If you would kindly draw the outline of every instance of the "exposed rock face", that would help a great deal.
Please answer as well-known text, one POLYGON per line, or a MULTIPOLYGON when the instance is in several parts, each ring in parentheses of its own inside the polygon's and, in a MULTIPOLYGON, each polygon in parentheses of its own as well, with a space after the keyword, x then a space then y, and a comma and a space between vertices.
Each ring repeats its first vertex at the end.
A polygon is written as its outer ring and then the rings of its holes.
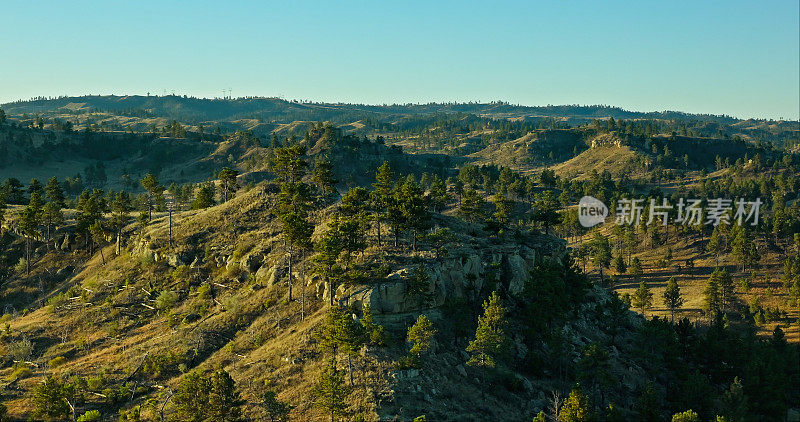
POLYGON ((388 275, 383 282, 351 293, 340 300, 343 304, 368 305, 377 317, 417 312, 438 307, 451 299, 474 298, 486 287, 487 279, 497 281, 509 294, 516 295, 522 293, 538 259, 550 259, 560 257, 565 251, 563 244, 549 245, 541 251, 522 245, 502 245, 479 248, 463 247, 456 250, 448 257, 431 264, 422 264, 428 276, 426 287, 421 294, 415 294, 409 290, 409 282, 415 272, 405 268, 388 275))

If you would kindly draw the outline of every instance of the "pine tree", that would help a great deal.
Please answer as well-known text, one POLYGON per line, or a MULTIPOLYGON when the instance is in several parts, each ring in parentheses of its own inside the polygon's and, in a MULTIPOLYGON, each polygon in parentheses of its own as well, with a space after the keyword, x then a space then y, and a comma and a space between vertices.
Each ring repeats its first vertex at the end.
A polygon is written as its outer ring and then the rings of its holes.
POLYGON ((334 176, 332 163, 328 159, 318 157, 315 161, 312 176, 312 178, 323 198, 326 197, 335 191, 335 186, 338 182, 334 176))
POLYGON ((229 199, 235 195, 236 191, 239 187, 237 180, 238 172, 228 167, 224 167, 218 174, 217 177, 220 181, 220 190, 223 198, 223 202, 227 202, 229 199))
POLYGON ((395 192, 395 203, 400 211, 402 224, 405 227, 412 230, 413 235, 412 246, 412 250, 416 250, 417 241, 419 232, 428 227, 430 215, 426 208, 425 200, 422 189, 411 174, 410 174, 395 192))
POLYGON ((236 422, 242 420, 242 406, 245 402, 240 396, 234 381, 225 370, 217 370, 212 376, 209 384, 208 401, 206 407, 207 419, 222 422, 236 422))
POLYGON ((627 267, 625 263, 624 259, 621 255, 617 255, 614 259, 612 263, 612 265, 618 274, 623 274, 627 271, 627 267))
POLYGON ((632 296, 632 306, 639 309, 644 316, 646 311, 652 306, 653 300, 653 294, 650 289, 644 281, 642 281, 637 289, 632 296))
POLYGON ((47 200, 58 205, 62 209, 65 205, 65 197, 63 189, 55 176, 52 176, 47 182, 44 188, 45 194, 47 200))
POLYGON ((408 329, 407 336, 407 343, 414 343, 410 350, 410 353, 419 359, 424 354, 428 352, 431 348, 433 339, 437 332, 429 318, 424 314, 419 316, 414 324, 408 329))
POLYGON ((434 175, 430 189, 427 195, 427 200, 434 212, 441 212, 448 202, 449 198, 445 184, 441 177, 434 175))
POLYGON ((338 370, 336 359, 332 356, 330 356, 320 379, 312 390, 315 400, 316 405, 326 411, 330 416, 330 422, 335 421, 336 417, 344 414, 347 407, 346 401, 353 388, 345 384, 343 371, 338 370))
POLYGON ((744 392, 743 386, 739 378, 735 377, 730 386, 723 394, 720 401, 722 415, 727 422, 743 422, 748 420, 748 399, 744 392))
POLYGON ((132 202, 129 194, 123 191, 116 194, 112 203, 112 211, 111 224, 116 234, 116 254, 121 255, 121 241, 122 231, 130 217, 130 213, 133 209, 132 202))
POLYGON ((500 193, 496 193, 492 198, 492 201, 495 206, 495 212, 493 215, 496 221, 502 225, 506 225, 509 221, 510 215, 513 209, 513 201, 508 200, 505 195, 500 193))
POLYGON ((43 381, 34 388, 33 395, 34 415, 41 418, 47 418, 62 419, 66 418, 72 413, 74 418, 74 411, 72 403, 75 390, 74 386, 57 378, 53 374, 48 374, 43 381))
POLYGON ((105 265, 104 253, 102 248, 101 243, 105 238, 105 230, 100 220, 96 220, 95 223, 90 226, 90 233, 93 244, 97 244, 100 251, 101 256, 103 265, 105 265))
POLYGON ((460 215, 470 221, 478 221, 483 218, 484 212, 485 200, 480 196, 478 192, 473 189, 466 189, 463 193, 458 211, 460 215))
POLYGON ((381 247, 381 224, 388 220, 389 208, 393 202, 393 197, 394 175, 388 162, 384 162, 378 169, 375 177, 376 181, 373 185, 374 190, 372 193, 374 206, 376 210, 377 234, 378 246, 381 247))
POLYGON ((269 390, 261 394, 260 397, 261 401, 259 402, 260 406, 264 409, 267 414, 267 416, 271 422, 283 422, 288 420, 289 414, 293 407, 287 403, 283 402, 278 399, 275 391, 269 390))
POLYGON ((643 271, 642 267, 641 262, 638 257, 632 257, 631 264, 628 269, 629 274, 633 275, 634 280, 640 280, 641 276, 643 275, 643 271))
POLYGON ((560 410, 558 421, 561 422, 586 422, 594 420, 588 398, 579 387, 575 387, 570 393, 560 410))
POLYGON ((483 303, 484 313, 479 317, 475 340, 470 342, 466 350, 472 354, 467 364, 476 366, 495 367, 498 361, 505 352, 508 340, 505 330, 507 323, 505 315, 506 311, 499 296, 496 291, 483 303))
POLYGON ((200 422, 205 420, 207 416, 206 410, 209 400, 209 396, 211 388, 211 384, 210 380, 202 375, 197 370, 185 375, 172 398, 172 403, 174 404, 178 419, 182 421, 193 422, 200 422))
POLYGON ((163 191, 165 190, 164 186, 160 184, 158 178, 150 172, 141 180, 141 184, 148 193, 148 220, 152 220, 152 211, 154 204, 163 201, 163 191))
POLYGON ((669 308, 671 315, 671 321, 675 322, 674 321, 674 317, 676 310, 680 308, 684 303, 676 277, 673 276, 669 279, 665 290, 663 294, 665 307, 669 308))
POLYGON ((331 307, 327 313, 322 328, 318 334, 318 338, 323 349, 328 352, 334 357, 339 353, 343 353, 347 356, 349 377, 351 385, 353 384, 353 369, 352 360, 358 353, 367 340, 366 334, 364 326, 356 321, 352 316, 349 311, 339 307, 331 307))
POLYGON ((596 231, 590 243, 590 252, 592 260, 597 267, 599 267, 601 280, 603 279, 603 269, 609 267, 611 262, 612 256, 611 252, 612 248, 608 237, 596 231))
POLYGON ((215 187, 212 182, 208 182, 200 185, 197 190, 195 197, 191 205, 193 209, 204 209, 215 205, 214 194, 215 196, 215 187))
POLYGON ((41 221, 43 206, 41 196, 38 192, 34 192, 31 196, 29 205, 21 212, 19 224, 20 229, 25 237, 26 263, 26 276, 30 276, 30 248, 31 238, 38 236, 38 231, 41 221))
POLYGON ((46 236, 48 247, 50 247, 51 232, 51 228, 64 223, 64 217, 60 205, 54 201, 50 201, 45 204, 42 213, 42 218, 47 230, 47 236, 46 236))

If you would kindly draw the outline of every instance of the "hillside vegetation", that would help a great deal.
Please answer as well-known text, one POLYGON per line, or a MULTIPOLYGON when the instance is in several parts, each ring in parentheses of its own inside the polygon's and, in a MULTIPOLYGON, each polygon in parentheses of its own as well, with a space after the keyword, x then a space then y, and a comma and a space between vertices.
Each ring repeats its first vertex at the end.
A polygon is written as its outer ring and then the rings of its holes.
POLYGON ((798 413, 800 294, 800 159, 790 138, 798 122, 739 121, 725 116, 693 116, 676 113, 632 113, 609 107, 516 107, 505 103, 377 106, 299 103, 260 98, 205 100, 172 96, 63 98, 6 104, 0 120, 0 296, 3 308, 0 342, 1 418, 43 420, 453 420, 665 420, 691 410, 702 420, 783 420, 798 413), (760 223, 737 225, 734 206, 725 214, 732 224, 684 224, 674 221, 647 223, 651 201, 690 199, 761 199, 760 223), (595 196, 612 210, 605 224, 588 229, 579 224, 576 204, 583 195, 595 196), (643 200, 643 223, 615 225, 616 205, 632 198, 643 200))

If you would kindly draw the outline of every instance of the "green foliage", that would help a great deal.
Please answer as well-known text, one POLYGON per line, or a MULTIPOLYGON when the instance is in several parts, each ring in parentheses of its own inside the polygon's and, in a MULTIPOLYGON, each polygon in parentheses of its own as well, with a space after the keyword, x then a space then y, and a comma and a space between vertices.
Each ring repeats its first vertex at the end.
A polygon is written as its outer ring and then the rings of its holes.
POLYGON ((631 261, 631 265, 628 269, 629 274, 633 275, 634 280, 639 280, 643 274, 643 270, 642 267, 641 262, 638 257, 633 257, 631 261))
POLYGON ((559 422, 587 422, 592 421, 595 419, 590 406, 588 398, 578 386, 572 390, 562 406, 559 413, 559 422))
POLYGON ((713 315, 717 315, 724 311, 734 300, 734 287, 731 275, 726 269, 716 269, 710 276, 704 291, 704 309, 708 311, 713 315))
POLYGON ((679 286, 677 282, 677 278, 673 276, 668 280, 666 288, 663 294, 664 301, 665 307, 670 310, 671 317, 674 321, 674 315, 676 310, 680 308, 684 304, 684 299, 682 298, 679 286))
POLYGON ((270 422, 282 422, 288 420, 289 413, 293 408, 293 406, 279 400, 275 391, 269 390, 262 393, 260 397, 261 401, 258 403, 264 410, 270 422))
POLYGON ((506 315, 506 310, 497 292, 495 290, 483 304, 484 312, 479 318, 474 341, 470 342, 466 350, 472 354, 467 363, 468 365, 489 367, 495 367, 498 361, 505 353, 509 340, 505 331, 507 324, 506 315))
POLYGON ((202 184, 198 187, 196 192, 195 197, 191 205, 192 209, 204 209, 212 206, 216 203, 214 199, 215 191, 215 186, 212 182, 208 182, 202 184))
POLYGON ((101 418, 101 413, 97 410, 89 410, 82 415, 77 418, 77 422, 88 422, 99 421, 101 418))
POLYGON ((178 298, 178 294, 175 292, 169 290, 165 290, 160 293, 155 302, 155 307, 159 310, 163 312, 168 310, 174 307, 177 302, 178 298))
POLYGON ((364 326, 356 321, 348 311, 339 307, 331 307, 326 314, 325 320, 317 335, 322 348, 334 355, 338 352, 343 352, 351 356, 357 353, 366 340, 364 326))
POLYGON ((638 308, 643 315, 644 315, 647 310, 652 307, 653 301, 653 293, 645 281, 640 282, 638 287, 631 297, 631 305, 636 308, 638 308))
POLYGON ((240 187, 237 182, 238 172, 228 167, 224 167, 217 175, 217 177, 220 181, 220 190, 223 198, 223 202, 227 202, 229 199, 235 195, 236 191, 240 187))
POLYGON ((458 211, 461 216, 471 221, 478 221, 484 217, 485 200, 473 189, 466 189, 463 193, 458 211))
POLYGON ((410 350, 410 353, 418 358, 429 351, 432 345, 433 339, 437 332, 429 318, 425 315, 420 315, 412 326, 408 329, 407 336, 407 342, 413 344, 410 350))
POLYGON ((48 361, 48 367, 53 368, 60 366, 67 362, 66 358, 62 356, 58 356, 48 361))
POLYGON ((671 422, 700 422, 701 420, 696 412, 690 409, 689 410, 672 415, 671 422))
POLYGON ((337 368, 337 361, 332 355, 328 360, 325 368, 319 380, 313 387, 312 392, 315 399, 315 404, 329 414, 332 422, 338 416, 343 415, 348 406, 346 401, 353 389, 346 385, 344 380, 345 374, 337 368))
POLYGON ((385 345, 386 341, 384 327, 381 325, 374 323, 373 316, 369 305, 364 305, 362 312, 363 314, 361 320, 362 327, 363 327, 368 339, 368 343, 372 345, 381 346, 385 345))
POLYGON ((172 399, 179 420, 196 422, 209 420, 220 421, 242 421, 242 406, 245 402, 241 398, 233 380, 225 370, 218 370, 209 375, 192 372, 185 376, 172 399))
POLYGON ((32 402, 34 406, 34 415, 41 418, 54 419, 62 419, 67 417, 71 412, 70 401, 74 400, 75 390, 74 386, 65 381, 59 379, 49 373, 42 382, 35 387, 33 391, 32 402))
POLYGON ((332 163, 326 159, 318 157, 315 161, 312 176, 313 180, 323 197, 329 195, 335 191, 335 186, 338 182, 334 176, 332 163))

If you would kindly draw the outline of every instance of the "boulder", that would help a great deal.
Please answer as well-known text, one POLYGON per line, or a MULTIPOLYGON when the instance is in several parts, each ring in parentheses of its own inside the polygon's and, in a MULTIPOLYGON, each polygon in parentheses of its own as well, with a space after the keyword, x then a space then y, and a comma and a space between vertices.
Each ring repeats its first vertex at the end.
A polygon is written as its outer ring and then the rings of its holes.
POLYGON ((505 261, 508 272, 508 290, 511 295, 518 295, 524 291, 525 284, 529 277, 529 270, 528 265, 525 260, 519 255, 508 255, 505 261))

